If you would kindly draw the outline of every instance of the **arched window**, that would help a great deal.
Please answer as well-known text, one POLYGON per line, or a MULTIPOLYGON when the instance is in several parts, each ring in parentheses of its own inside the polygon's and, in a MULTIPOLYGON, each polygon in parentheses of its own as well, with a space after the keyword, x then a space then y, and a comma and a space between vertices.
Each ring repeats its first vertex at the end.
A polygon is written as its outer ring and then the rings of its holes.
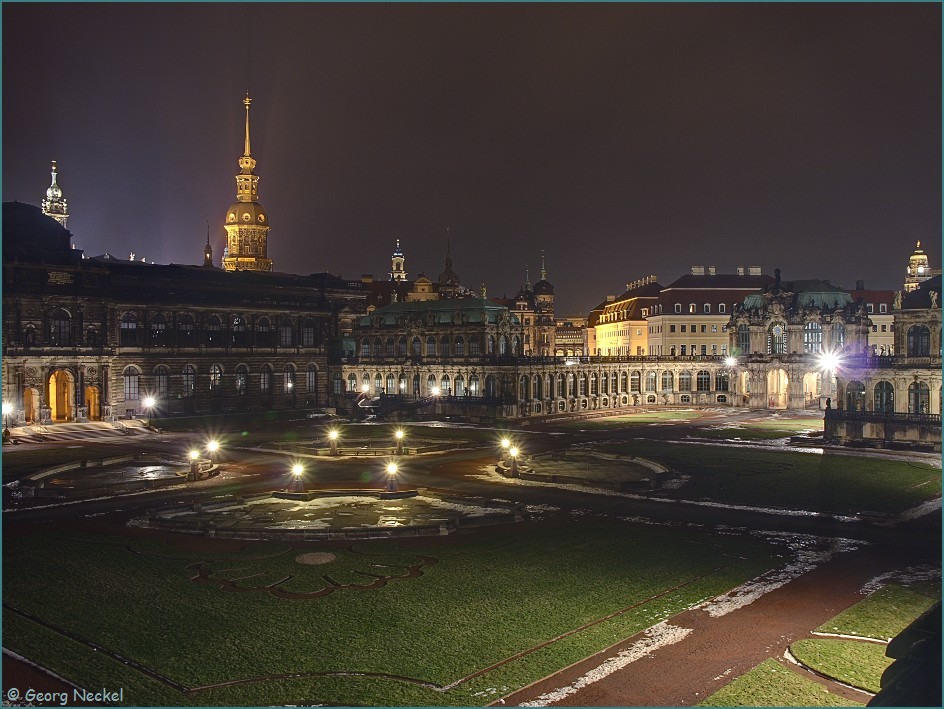
POLYGON ((315 347, 318 343, 316 325, 314 320, 310 318, 305 318, 302 323, 301 334, 302 343, 300 344, 304 347, 315 347))
POLYGON ((414 374, 412 381, 412 393, 415 399, 420 396, 420 374, 414 374))
POLYGON ((139 398, 139 380, 140 374, 137 368, 132 366, 128 366, 123 371, 124 397, 124 401, 137 401, 139 398))
POLYGON ((169 372, 166 366, 161 365, 154 368, 154 374, 155 396, 159 399, 167 399, 169 395, 169 372))
POLYGON ((223 346, 222 338, 221 334, 222 326, 220 318, 215 315, 211 315, 206 322, 205 331, 205 343, 207 347, 218 347, 223 346))
MULTIPOLYGON (((69 313, 63 309, 56 309, 51 312, 49 319, 49 344, 54 347, 59 346, 72 346, 71 323, 71 317, 69 313)), ((29 339, 27 336, 27 343, 29 339)))
POLYGON ((506 335, 500 335, 498 342, 498 355, 503 356, 508 354, 508 340, 506 335))
POLYGON ((437 346, 436 337, 429 335, 426 340, 426 356, 437 356, 437 346))
POLYGON ((195 328, 193 316, 187 314, 178 315, 176 327, 177 339, 177 347, 186 348, 191 348, 196 346, 195 328))
POLYGON ((484 396, 486 397, 495 398, 497 395, 497 389, 496 380, 493 375, 487 375, 485 381, 485 385, 484 396))
POLYGON ((804 325, 804 353, 822 353, 822 324, 811 320, 804 325))
POLYGON ((469 382, 469 396, 480 396, 479 381, 479 377, 474 373, 470 375, 469 382))
POLYGON ((447 358, 450 354, 450 338, 447 336, 442 336, 440 343, 440 355, 447 358))
POLYGON ((630 392, 640 392, 640 387, 641 373, 638 371, 633 371, 630 375, 630 392))
POLYGON ((291 364, 286 364, 283 369, 283 393, 292 395, 295 393, 296 383, 296 372, 295 367, 291 364))
POLYGON ((767 354, 772 354, 774 355, 787 353, 786 330, 782 323, 775 323, 769 328, 768 333, 767 354))
POLYGON ((460 336, 456 336, 455 341, 455 356, 465 356, 465 340, 460 336))
POLYGON ((468 344, 469 346, 469 355, 473 356, 477 356, 481 354, 481 341, 480 336, 474 336, 469 338, 468 344))
POLYGON ((397 389, 396 393, 401 395, 405 395, 406 393, 407 380, 405 374, 401 372, 398 379, 397 389))
POLYGON ((362 377, 361 383, 361 387, 360 392, 364 394, 369 393, 370 389, 370 379, 369 374, 365 372, 362 377))
POLYGON ((909 410, 909 414, 924 414, 929 413, 929 395, 930 391, 928 385, 923 382, 912 382, 909 386, 908 394, 909 410))
POLYGON ((193 365, 187 365, 183 368, 182 375, 182 396, 185 398, 194 398, 196 391, 196 378, 197 374, 196 369, 193 365))
POLYGON ((850 411, 862 411, 865 407, 865 386, 861 381, 855 380, 850 380, 846 386, 846 408, 850 411))
POLYGON ((405 336, 400 336, 397 342, 397 355, 400 357, 405 357, 407 354, 407 341, 405 336))
POLYGON ((282 317, 279 322, 279 347, 293 347, 295 343, 294 340, 294 328, 291 320, 282 317))
POLYGON ((832 330, 831 347, 834 349, 840 349, 844 347, 845 327, 843 323, 833 323, 832 330))
POLYGON ((912 357, 925 357, 930 355, 930 332, 929 328, 923 325, 915 325, 910 327, 907 333, 907 356, 912 357))
POLYGON ((222 396, 223 369, 220 365, 215 364, 210 366, 209 384, 210 394, 217 397, 222 396))
POLYGON ((455 392, 455 396, 462 396, 466 395, 465 384, 464 377, 460 374, 455 377, 454 384, 455 392))
POLYGON ((663 371, 661 378, 661 391, 672 391, 674 382, 673 373, 669 371, 663 371))
POLYGON ((369 338, 364 338, 361 342, 361 357, 370 357, 370 342, 369 338))
POLYGON ((496 341, 494 335, 488 335, 487 342, 487 355, 495 355, 496 351, 496 341))
POLYGON ((652 392, 656 391, 657 387, 657 380, 658 376, 655 370, 647 372, 646 377, 646 391, 652 392))
POLYGON ((523 401, 528 399, 529 389, 529 384, 528 377, 522 376, 519 380, 519 389, 518 398, 523 401))
POLYGON ((705 370, 697 371, 696 378, 696 390, 700 392, 706 392, 710 391, 710 384, 711 378, 709 372, 705 370))
POLYGON ((566 376, 566 392, 567 398, 574 398, 576 393, 576 379, 574 373, 568 373, 566 376))
POLYGON ((351 373, 348 377, 348 386, 347 390, 349 393, 353 393, 357 391, 357 378, 355 374, 351 373))
POLYGON ((511 354, 514 356, 518 356, 521 351, 520 341, 519 337, 516 335, 512 337, 511 346, 511 354))
POLYGON ((374 384, 373 391, 374 395, 378 395, 382 392, 383 388, 383 381, 380 373, 376 373, 374 377, 374 384))
POLYGON ((271 365, 267 364, 263 364, 260 370, 260 391, 263 397, 268 397, 272 395, 272 377, 273 371, 271 365))
POLYGON ((168 345, 167 336, 167 322, 164 314, 156 313, 150 320, 150 347, 164 347, 168 345))
POLYGON ((594 373, 592 373, 589 378, 589 391, 590 395, 598 395, 598 384, 597 375, 594 373))
POLYGON ((747 354, 751 354, 750 343, 750 331, 749 326, 745 324, 740 324, 737 329, 737 344, 739 353, 747 354))
POLYGON ((137 317, 134 313, 128 312, 122 315, 119 324, 119 344, 123 347, 137 347, 137 317))
POLYGON ((246 321, 240 314, 232 317, 232 324, 231 341, 233 346, 238 347, 247 347, 249 344, 249 335, 246 321))
POLYGON ((609 393, 609 378, 608 373, 604 372, 601 375, 601 383, 600 388, 601 394, 605 394, 609 393))
POLYGON ((894 412, 894 387, 890 382, 883 380, 877 383, 874 388, 874 393, 873 410, 876 412, 894 412))
MULTIPOLYGON (((629 378, 626 372, 622 372, 620 376, 619 393, 627 393, 629 378)), ((636 387, 635 391, 638 391, 639 383, 638 372, 634 372, 636 375, 636 387)))
POLYGON ((433 391, 438 388, 436 376, 432 374, 429 374, 427 380, 427 395, 433 395, 433 391))
POLYGON ((715 389, 720 392, 724 391, 728 391, 729 385, 729 372, 726 370, 718 370, 715 375, 715 389))
POLYGON ((413 336, 411 344, 411 354, 414 356, 420 356, 422 353, 422 342, 419 336, 413 336))
POLYGON ((587 392, 587 376, 584 374, 582 374, 577 377, 577 396, 581 397, 586 396, 587 392))
POLYGON ((385 384, 385 389, 384 393, 388 395, 396 394, 397 392, 394 376, 392 373, 388 373, 386 377, 385 384))
POLYGON ((393 337, 388 337, 385 342, 385 347, 384 351, 386 356, 390 357, 394 356, 395 352, 395 342, 393 337))
MULTIPOLYGON (((93 347, 99 345, 97 329, 93 326, 86 327, 85 338, 85 345, 93 347)), ((35 342, 35 330, 32 325, 27 327, 27 333, 28 337, 23 342, 28 346, 34 342, 35 342)))
POLYGON ((235 392, 238 397, 245 397, 248 393, 248 385, 249 375, 247 366, 242 364, 237 366, 235 374, 235 392))
POLYGON ((451 390, 451 385, 449 376, 443 373, 441 380, 441 386, 440 384, 441 391, 442 396, 450 396, 451 390))
POLYGON ((692 376, 690 371, 683 371, 679 373, 678 380, 678 388, 680 392, 690 392, 692 389, 692 376))
POLYGON ((273 347, 273 333, 270 321, 267 317, 260 317, 256 323, 255 328, 255 337, 256 345, 260 347, 273 347))

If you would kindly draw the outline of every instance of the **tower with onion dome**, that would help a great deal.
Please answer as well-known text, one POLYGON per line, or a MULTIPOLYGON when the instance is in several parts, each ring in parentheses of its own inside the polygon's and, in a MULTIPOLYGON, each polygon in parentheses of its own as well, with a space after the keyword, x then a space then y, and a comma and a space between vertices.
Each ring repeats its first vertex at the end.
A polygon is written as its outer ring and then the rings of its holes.
POLYGON ((67 228, 68 215, 67 200, 63 196, 62 191, 57 182, 57 162, 52 160, 51 167, 51 183, 46 192, 46 196, 42 201, 41 206, 43 214, 52 218, 58 222, 65 228, 67 228))

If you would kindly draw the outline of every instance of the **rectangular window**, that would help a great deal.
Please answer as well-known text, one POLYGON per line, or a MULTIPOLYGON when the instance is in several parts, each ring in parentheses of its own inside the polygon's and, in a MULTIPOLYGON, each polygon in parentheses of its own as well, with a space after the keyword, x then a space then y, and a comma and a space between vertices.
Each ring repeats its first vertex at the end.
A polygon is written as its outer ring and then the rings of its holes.
POLYGON ((686 354, 686 344, 685 346, 684 344, 680 346, 680 352, 681 356, 685 356, 686 354))
POLYGON ((711 309, 710 304, 706 303, 704 305, 704 313, 710 313, 711 311, 711 309))
POLYGON ((674 311, 677 313, 681 313, 681 304, 677 303, 674 306, 674 311))
POLYGON ((713 355, 717 355, 717 351, 718 347, 716 344, 714 344, 710 347, 712 347, 712 351, 711 354, 713 355))
POLYGON ((707 345, 701 345, 701 349, 700 351, 702 356, 707 355, 707 345))
POLYGON ((702 325, 701 327, 701 331, 702 333, 706 333, 707 331, 707 327, 706 325, 702 325))
POLYGON ((671 326, 670 324, 670 333, 672 333, 676 332, 676 325, 672 324, 671 326))
POLYGON ((279 347, 291 347, 293 344, 293 327, 289 324, 282 324, 279 329, 279 347))
POLYGON ((718 331, 718 326, 716 325, 712 325, 711 328, 711 332, 713 333, 717 333, 718 331))
POLYGON ((727 345, 722 345, 721 348, 721 354, 722 356, 726 356, 727 354, 727 345))
POLYGON ((686 331, 687 326, 683 324, 682 326, 681 324, 681 332, 686 332, 687 330, 686 331))
POLYGON ((878 326, 873 324, 872 327, 872 332, 878 332, 878 326))
POLYGON ((882 302, 879 306, 879 312, 882 313, 886 313, 887 311, 887 304, 882 302))
POLYGON ((881 327, 881 332, 887 332, 887 326, 886 324, 882 324, 881 327))
POLYGON ((726 304, 723 303, 719 304, 719 313, 725 313, 725 305, 726 304))
POLYGON ((872 303, 868 303, 870 304, 867 304, 867 311, 870 315, 871 314, 874 312, 874 306, 872 303))

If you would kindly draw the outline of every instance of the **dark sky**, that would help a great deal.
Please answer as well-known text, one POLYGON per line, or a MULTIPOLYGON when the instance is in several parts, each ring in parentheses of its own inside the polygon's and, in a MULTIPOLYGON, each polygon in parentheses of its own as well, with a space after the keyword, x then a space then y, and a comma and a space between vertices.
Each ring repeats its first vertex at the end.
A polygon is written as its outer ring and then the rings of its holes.
POLYGON ((542 248, 560 313, 583 313, 627 282, 654 272, 665 285, 698 264, 731 273, 740 264, 782 269, 784 279, 823 277, 851 288, 860 277, 872 288, 901 288, 907 257, 920 238, 936 268, 941 260, 941 6, 937 4, 654 4, 556 5, 234 4, 3 4, 3 199, 39 204, 49 181, 49 161, 57 159, 76 245, 89 253, 138 254, 156 262, 201 263, 208 219, 216 258, 224 246, 223 215, 234 197, 247 87, 252 95, 252 138, 262 201, 271 219, 269 254, 281 272, 386 275, 396 237, 400 238, 411 277, 422 271, 435 279, 443 267, 446 226, 451 227, 455 269, 466 286, 487 285, 489 295, 513 294, 524 281, 526 264, 535 282, 542 248))

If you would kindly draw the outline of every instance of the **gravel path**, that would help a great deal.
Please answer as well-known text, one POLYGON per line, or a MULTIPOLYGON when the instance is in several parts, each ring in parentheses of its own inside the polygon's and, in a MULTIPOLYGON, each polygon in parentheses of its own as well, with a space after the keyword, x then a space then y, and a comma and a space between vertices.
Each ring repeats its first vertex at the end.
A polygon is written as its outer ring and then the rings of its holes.
POLYGON ((859 590, 876 575, 901 567, 901 558, 866 548, 841 555, 749 604, 724 616, 712 618, 703 608, 683 612, 667 621, 678 640, 658 646, 652 635, 640 634, 500 700, 497 704, 544 706, 693 706, 767 658, 774 658, 843 697, 866 704, 870 695, 821 679, 783 660, 784 653, 791 643, 810 636, 810 631, 865 597, 859 590), (593 682, 606 662, 620 656, 641 657, 593 682), (633 653, 633 645, 643 651, 633 653))

